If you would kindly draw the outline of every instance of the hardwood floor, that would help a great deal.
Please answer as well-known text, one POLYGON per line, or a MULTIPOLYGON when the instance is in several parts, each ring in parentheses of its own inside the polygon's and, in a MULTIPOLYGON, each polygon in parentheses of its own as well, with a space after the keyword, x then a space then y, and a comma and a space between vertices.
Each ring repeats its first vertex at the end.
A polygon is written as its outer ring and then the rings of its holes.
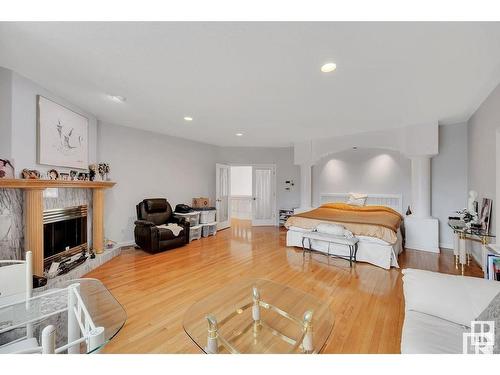
MULTIPOLYGON (((328 302, 335 316, 335 325, 323 353, 399 353, 401 332, 404 314, 401 273, 399 269, 386 270, 367 264, 359 263, 351 270, 347 261, 327 258, 318 254, 313 255, 312 260, 304 260, 300 249, 285 247, 286 230, 273 227, 251 227, 247 221, 235 221, 230 229, 218 232, 216 236, 194 241, 185 247, 153 255, 131 248, 124 250, 121 255, 85 276, 99 278, 111 291, 127 312, 128 318, 124 328, 105 348, 105 353, 200 353, 182 329, 183 312, 194 302, 226 285, 243 278, 266 278, 310 293, 328 302)), ((401 268, 413 267, 454 274, 458 274, 454 266, 452 253, 444 250, 440 255, 407 249, 399 258, 401 268)), ((467 275, 480 276, 481 272, 476 264, 467 269, 467 275)))

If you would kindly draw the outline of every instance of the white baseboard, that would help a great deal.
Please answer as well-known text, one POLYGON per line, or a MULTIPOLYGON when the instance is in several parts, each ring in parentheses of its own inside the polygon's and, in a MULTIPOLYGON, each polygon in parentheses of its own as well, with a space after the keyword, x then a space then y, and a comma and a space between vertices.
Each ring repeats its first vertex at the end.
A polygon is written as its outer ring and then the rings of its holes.
POLYGON ((119 247, 125 247, 132 246, 136 246, 136 244, 134 240, 130 241, 126 241, 118 243, 117 244, 116 246, 119 247))
POLYGON ((451 243, 440 243, 439 246, 442 250, 443 249, 453 250, 453 244, 451 243))

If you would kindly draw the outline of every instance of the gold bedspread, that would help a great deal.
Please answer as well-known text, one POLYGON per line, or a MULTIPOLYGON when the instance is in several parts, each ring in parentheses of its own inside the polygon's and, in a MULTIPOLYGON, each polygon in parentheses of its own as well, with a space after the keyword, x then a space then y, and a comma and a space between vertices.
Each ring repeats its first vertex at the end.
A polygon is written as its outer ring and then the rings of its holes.
POLYGON ((286 229, 292 226, 308 229, 313 229, 320 223, 336 223, 343 226, 355 235, 360 235, 378 238, 392 244, 396 243, 397 239, 397 233, 402 221, 402 217, 399 213, 388 207, 382 206, 357 206, 340 203, 327 203, 316 209, 298 214, 289 218, 285 224, 286 229))

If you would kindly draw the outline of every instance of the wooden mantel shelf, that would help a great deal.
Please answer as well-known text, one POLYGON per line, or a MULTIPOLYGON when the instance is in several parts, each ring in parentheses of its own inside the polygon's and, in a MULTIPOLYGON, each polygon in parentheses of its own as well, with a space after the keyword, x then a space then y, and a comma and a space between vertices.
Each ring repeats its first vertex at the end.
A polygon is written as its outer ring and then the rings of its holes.
POLYGON ((43 191, 48 188, 83 188, 92 189, 92 204, 93 208, 92 213, 92 247, 97 254, 104 252, 104 190, 114 186, 116 182, 104 181, 77 181, 55 180, 31 179, 0 179, 0 189, 23 189, 24 193, 25 248, 26 251, 30 250, 33 254, 33 272, 35 275, 42 276, 44 271, 44 258, 43 245, 44 247, 43 214, 44 207, 43 198, 43 191))
POLYGON ((114 186, 116 182, 106 181, 79 181, 55 180, 33 179, 0 179, 0 188, 19 189, 34 189, 57 188, 77 188, 100 189, 110 188, 114 186))

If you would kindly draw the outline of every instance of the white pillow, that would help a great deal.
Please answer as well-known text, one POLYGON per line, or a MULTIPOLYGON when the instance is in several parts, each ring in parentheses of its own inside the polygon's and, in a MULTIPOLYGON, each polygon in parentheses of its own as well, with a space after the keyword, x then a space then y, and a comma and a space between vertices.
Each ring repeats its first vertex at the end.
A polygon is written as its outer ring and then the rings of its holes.
POLYGON ((330 234, 332 235, 343 236, 345 228, 342 226, 337 224, 333 224, 321 223, 316 226, 316 231, 322 233, 330 234))
POLYGON ((366 194, 354 193, 349 193, 349 197, 347 203, 348 204, 353 205, 364 206, 366 203, 367 196, 366 194))

